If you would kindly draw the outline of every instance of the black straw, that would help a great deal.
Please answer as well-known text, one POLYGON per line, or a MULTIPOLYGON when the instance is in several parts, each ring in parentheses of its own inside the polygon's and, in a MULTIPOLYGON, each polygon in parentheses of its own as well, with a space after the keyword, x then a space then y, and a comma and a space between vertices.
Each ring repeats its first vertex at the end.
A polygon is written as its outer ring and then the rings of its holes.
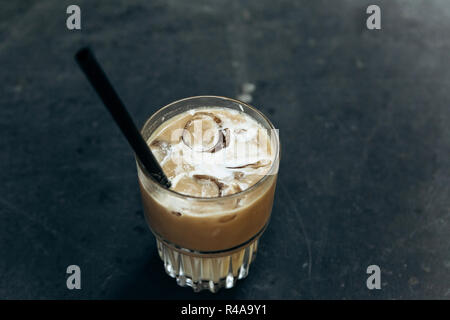
POLYGON ((170 188, 171 184, 146 143, 143 138, 116 92, 113 88, 102 69, 96 60, 95 57, 89 48, 82 48, 76 53, 75 58, 79 65, 109 111, 132 147, 135 153, 149 174, 153 176, 157 181, 168 188, 170 188))

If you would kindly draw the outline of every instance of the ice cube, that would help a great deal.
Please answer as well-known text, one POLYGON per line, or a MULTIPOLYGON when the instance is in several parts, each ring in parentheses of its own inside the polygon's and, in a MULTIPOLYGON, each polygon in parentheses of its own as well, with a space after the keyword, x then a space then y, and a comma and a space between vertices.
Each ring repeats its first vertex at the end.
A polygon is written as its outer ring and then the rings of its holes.
POLYGON ((161 163, 170 152, 172 147, 171 144, 165 141, 156 139, 157 140, 153 140, 150 144, 150 148, 153 154, 159 163, 161 163))
POLYGON ((270 160, 266 159, 262 159, 255 162, 250 163, 246 163, 234 166, 227 166, 227 168, 231 169, 250 168, 257 169, 257 168, 269 166, 272 162, 270 160))

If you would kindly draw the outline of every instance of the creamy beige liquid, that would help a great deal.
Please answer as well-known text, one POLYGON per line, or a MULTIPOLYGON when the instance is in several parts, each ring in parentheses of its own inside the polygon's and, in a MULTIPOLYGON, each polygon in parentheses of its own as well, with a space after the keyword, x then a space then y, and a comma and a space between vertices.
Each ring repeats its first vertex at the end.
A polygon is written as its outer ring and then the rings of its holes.
POLYGON ((183 248, 201 251, 212 251, 223 250, 241 245, 258 233, 267 223, 271 210, 277 173, 272 170, 264 183, 258 185, 250 192, 239 194, 253 186, 270 172, 275 159, 276 142, 269 137, 269 132, 259 123, 247 114, 233 109, 223 108, 197 108, 177 115, 163 122, 152 134, 148 140, 149 146, 172 184, 171 189, 183 195, 207 198, 214 198, 209 201, 192 201, 185 197, 163 192, 153 192, 149 186, 142 185, 146 180, 140 179, 144 207, 147 219, 153 231, 165 239, 183 248))

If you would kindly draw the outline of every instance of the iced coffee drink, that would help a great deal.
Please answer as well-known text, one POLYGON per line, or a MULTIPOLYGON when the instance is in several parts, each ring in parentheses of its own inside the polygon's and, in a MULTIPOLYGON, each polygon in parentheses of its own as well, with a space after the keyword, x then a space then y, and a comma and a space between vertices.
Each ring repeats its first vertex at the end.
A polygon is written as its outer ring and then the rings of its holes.
POLYGON ((215 292, 222 287, 232 288, 237 280, 246 277, 251 263, 255 257, 259 238, 268 224, 273 201, 279 160, 279 142, 277 132, 267 118, 255 109, 241 102, 223 97, 201 96, 177 101, 161 109, 148 120, 141 132, 171 184, 171 189, 166 189, 148 175, 138 160, 138 172, 145 216, 150 228, 156 237, 159 254, 169 275, 176 278, 178 285, 191 286, 196 292, 205 289, 215 292))

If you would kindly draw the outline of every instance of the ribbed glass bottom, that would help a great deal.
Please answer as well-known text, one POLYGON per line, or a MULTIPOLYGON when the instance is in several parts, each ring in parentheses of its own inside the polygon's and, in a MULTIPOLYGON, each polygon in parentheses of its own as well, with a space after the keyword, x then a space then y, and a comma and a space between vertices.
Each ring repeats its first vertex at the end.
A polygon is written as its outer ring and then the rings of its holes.
POLYGON ((193 256, 188 253, 182 253, 176 250, 167 244, 157 239, 157 246, 159 254, 164 263, 164 266, 167 274, 176 279, 178 285, 191 287, 196 292, 202 291, 207 289, 214 293, 223 287, 228 288, 232 288, 238 279, 243 279, 248 275, 250 263, 255 259, 258 245, 258 238, 245 247, 233 252, 228 255, 219 257, 212 255, 205 254, 193 256))

